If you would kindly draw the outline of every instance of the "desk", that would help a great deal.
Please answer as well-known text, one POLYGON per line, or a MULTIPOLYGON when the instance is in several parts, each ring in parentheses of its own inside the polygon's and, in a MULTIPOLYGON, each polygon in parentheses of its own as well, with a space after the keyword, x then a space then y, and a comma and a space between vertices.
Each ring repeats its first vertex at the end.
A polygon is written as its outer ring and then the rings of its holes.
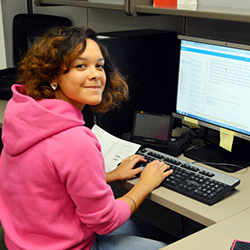
POLYGON ((239 239, 249 241, 250 239, 249 233, 250 229, 250 208, 249 208, 227 219, 207 228, 174 243, 166 247, 162 248, 162 250, 192 249, 193 250, 230 250, 231 245, 234 239, 239 239))
MULTIPOLYGON (((214 224, 232 216, 250 207, 250 171, 248 167, 235 173, 226 173, 240 179, 241 183, 237 186, 235 191, 229 196, 215 204, 211 206, 202 203, 185 196, 173 191, 163 187, 160 187, 156 189, 150 194, 149 199, 180 214, 181 214, 201 224, 206 226, 210 226, 214 224)), ((124 188, 130 189, 138 182, 138 178, 127 181, 124 184, 124 188)), ((190 162, 190 160, 181 155, 179 158, 184 159, 190 162)), ((212 167, 206 166, 208 168, 212 167)))
MULTIPOLYGON (((237 238, 250 241, 249 233, 250 229, 250 171, 249 167, 234 173, 226 173, 231 176, 238 178, 242 181, 230 195, 212 206, 209 206, 168 189, 163 187, 159 187, 150 194, 148 198, 153 201, 163 206, 187 217, 203 225, 208 227, 198 232, 172 244, 165 249, 183 249, 202 250, 207 249, 212 250, 219 249, 217 250, 229 249, 233 240, 237 238), (245 222, 242 228, 241 226, 241 222, 245 222)), ((136 178, 123 183, 125 188, 129 189, 138 182, 138 178, 136 178)), ((179 158, 189 161, 192 161, 182 155, 179 158)), ((205 167, 213 169, 212 167, 207 166, 205 167)), ((225 173, 223 171, 217 170, 219 172, 225 173)))

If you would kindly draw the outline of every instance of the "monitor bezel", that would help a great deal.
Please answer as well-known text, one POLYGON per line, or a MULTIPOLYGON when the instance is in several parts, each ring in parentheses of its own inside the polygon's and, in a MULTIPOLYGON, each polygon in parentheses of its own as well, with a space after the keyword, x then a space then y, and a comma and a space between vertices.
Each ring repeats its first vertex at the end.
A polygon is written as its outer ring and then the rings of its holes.
POLYGON ((204 43, 214 45, 230 47, 238 49, 242 49, 249 50, 250 52, 250 45, 238 43, 230 42, 214 39, 203 38, 190 36, 178 35, 178 39, 180 40, 184 40, 194 42, 204 43))
MULTIPOLYGON (((181 40, 189 41, 193 42, 204 43, 214 45, 229 47, 239 49, 249 50, 250 52, 250 45, 243 44, 230 42, 218 40, 204 38, 194 37, 190 36, 178 35, 178 39, 181 40)), ((242 133, 239 132, 228 128, 223 126, 221 126, 206 122, 202 120, 195 118, 196 121, 198 121, 198 125, 209 128, 214 130, 219 131, 223 128, 233 132, 235 133, 234 135, 240 138, 250 141, 250 135, 242 133)), ((185 123, 185 117, 188 117, 192 119, 192 117, 190 116, 185 116, 185 115, 174 112, 171 114, 176 118, 180 119, 184 125, 185 123)))

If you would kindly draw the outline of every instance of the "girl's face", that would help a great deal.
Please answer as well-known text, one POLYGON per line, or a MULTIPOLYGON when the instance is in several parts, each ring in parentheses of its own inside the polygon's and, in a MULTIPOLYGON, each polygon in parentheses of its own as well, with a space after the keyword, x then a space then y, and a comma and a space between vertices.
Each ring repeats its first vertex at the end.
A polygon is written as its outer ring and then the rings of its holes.
POLYGON ((106 75, 104 69, 104 59, 100 49, 97 43, 91 39, 86 39, 86 49, 79 57, 74 60, 70 69, 67 73, 59 75, 54 81, 61 87, 57 91, 57 98, 64 100, 70 103, 79 109, 82 110, 85 104, 92 105, 96 105, 100 103, 102 99, 102 94, 104 90, 106 81, 106 75))

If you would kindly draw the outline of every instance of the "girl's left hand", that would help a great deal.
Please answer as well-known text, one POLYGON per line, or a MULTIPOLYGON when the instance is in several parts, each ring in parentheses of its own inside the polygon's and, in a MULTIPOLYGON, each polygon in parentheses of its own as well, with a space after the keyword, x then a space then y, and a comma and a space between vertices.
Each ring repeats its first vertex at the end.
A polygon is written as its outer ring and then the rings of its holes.
POLYGON ((127 158, 121 161, 117 168, 112 171, 108 173, 106 173, 106 179, 107 183, 111 183, 114 181, 121 180, 125 180, 129 179, 138 174, 142 172, 143 168, 141 167, 133 169, 137 162, 147 162, 144 157, 144 156, 134 154, 136 155, 134 155, 128 156, 127 158))

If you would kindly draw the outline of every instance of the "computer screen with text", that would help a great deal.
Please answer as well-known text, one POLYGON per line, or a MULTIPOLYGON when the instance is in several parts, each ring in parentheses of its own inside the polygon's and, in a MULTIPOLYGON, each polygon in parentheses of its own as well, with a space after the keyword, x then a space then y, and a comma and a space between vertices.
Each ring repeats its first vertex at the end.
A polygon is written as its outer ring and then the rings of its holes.
POLYGON ((250 107, 250 51, 246 49, 242 49, 231 47, 225 41, 224 45, 218 45, 201 42, 182 40, 181 43, 179 72, 176 113, 205 122, 205 126, 210 124, 228 129, 250 136, 250 117, 249 113, 250 107))

